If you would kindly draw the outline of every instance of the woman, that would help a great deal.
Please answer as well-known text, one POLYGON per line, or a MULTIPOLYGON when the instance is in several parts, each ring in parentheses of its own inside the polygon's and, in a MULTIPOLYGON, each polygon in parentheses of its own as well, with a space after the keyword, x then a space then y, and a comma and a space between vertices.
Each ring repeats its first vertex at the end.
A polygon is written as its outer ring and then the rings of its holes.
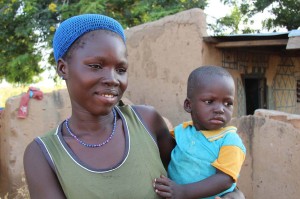
POLYGON ((70 98, 72 110, 71 116, 60 124, 58 128, 32 141, 26 149, 24 156, 24 167, 31 198, 55 199, 64 198, 78 199, 87 198, 159 198, 152 186, 153 179, 162 174, 166 175, 165 169, 170 159, 170 153, 174 146, 174 142, 162 118, 151 106, 133 106, 123 105, 120 100, 127 87, 128 81, 127 75, 128 65, 124 31, 120 24, 112 18, 96 14, 86 14, 69 18, 59 26, 54 36, 53 43, 54 56, 57 64, 57 73, 66 83, 70 98))

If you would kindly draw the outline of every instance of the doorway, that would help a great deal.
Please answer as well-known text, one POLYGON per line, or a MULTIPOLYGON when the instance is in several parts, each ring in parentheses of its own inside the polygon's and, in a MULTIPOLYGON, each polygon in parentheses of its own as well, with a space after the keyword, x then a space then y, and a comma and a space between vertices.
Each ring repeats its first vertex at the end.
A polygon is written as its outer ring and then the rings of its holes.
POLYGON ((266 80, 263 76, 263 78, 259 77, 244 77, 244 82, 246 98, 246 114, 249 115, 253 115, 256 109, 265 109, 267 108, 266 91, 266 80))

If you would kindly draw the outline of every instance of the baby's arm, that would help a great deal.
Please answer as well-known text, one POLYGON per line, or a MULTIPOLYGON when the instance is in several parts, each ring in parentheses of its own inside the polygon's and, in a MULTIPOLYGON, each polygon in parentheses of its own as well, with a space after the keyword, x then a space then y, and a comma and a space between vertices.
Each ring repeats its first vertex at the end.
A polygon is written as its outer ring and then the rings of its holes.
POLYGON ((157 194, 165 198, 188 199, 199 198, 203 198, 215 195, 222 192, 227 189, 231 187, 234 181, 230 176, 220 171, 217 172, 217 173, 201 181, 193 183, 181 185, 177 184, 165 176, 161 176, 160 178, 156 178, 153 186, 157 194))

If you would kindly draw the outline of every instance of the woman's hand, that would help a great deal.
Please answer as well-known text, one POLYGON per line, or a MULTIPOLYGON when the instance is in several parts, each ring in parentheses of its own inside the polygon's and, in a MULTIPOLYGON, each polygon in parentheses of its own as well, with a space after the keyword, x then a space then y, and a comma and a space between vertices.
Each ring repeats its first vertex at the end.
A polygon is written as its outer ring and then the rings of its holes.
POLYGON ((167 199, 182 199, 186 198, 184 192, 184 186, 182 185, 177 184, 168 178, 162 175, 161 174, 160 178, 156 178, 154 181, 153 186, 155 190, 156 193, 160 196, 167 199))

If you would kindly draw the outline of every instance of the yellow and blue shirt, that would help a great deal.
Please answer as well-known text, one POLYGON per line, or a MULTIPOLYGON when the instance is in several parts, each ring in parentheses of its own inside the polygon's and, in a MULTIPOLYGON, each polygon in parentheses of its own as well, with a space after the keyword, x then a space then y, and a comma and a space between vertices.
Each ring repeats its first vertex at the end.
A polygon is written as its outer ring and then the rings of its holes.
MULTIPOLYGON (((217 169, 227 174, 233 178, 235 182, 237 181, 242 165, 245 159, 246 149, 240 137, 236 132, 238 128, 231 126, 225 127, 217 130, 209 131, 197 131, 192 122, 185 122, 175 127, 171 133, 176 140, 177 145, 172 151, 170 163, 168 167, 168 176, 178 184, 187 184, 197 182, 205 179, 215 174, 216 174, 217 169)), ((234 183, 231 188, 217 195, 221 195, 233 191, 237 183, 234 183)), ((214 198, 213 196, 208 198, 214 198)))

